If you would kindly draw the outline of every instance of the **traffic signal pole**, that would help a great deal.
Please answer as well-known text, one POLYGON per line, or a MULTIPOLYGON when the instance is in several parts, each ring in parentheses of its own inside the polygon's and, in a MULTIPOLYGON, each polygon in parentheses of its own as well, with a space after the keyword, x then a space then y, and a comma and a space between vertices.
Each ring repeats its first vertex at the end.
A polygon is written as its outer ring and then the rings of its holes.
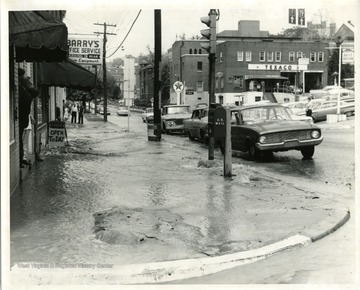
MULTIPOLYGON (((211 103, 215 103, 215 66, 216 54, 214 53, 209 53, 209 103, 209 107, 211 103)), ((215 143, 213 134, 209 136, 208 153, 208 160, 214 160, 215 143)))
MULTIPOLYGON (((201 30, 202 35, 210 41, 208 43, 200 44, 202 48, 209 52, 209 78, 208 82, 209 86, 209 108, 213 102, 215 104, 215 71, 216 49, 216 23, 218 15, 216 9, 211 9, 207 17, 201 17, 201 21, 209 27, 209 29, 201 30)), ((213 134, 209 134, 209 146, 208 159, 213 161, 214 157, 215 142, 213 134)), ((209 120, 208 127, 213 126, 210 122, 210 117, 209 120)), ((212 132, 214 130, 209 129, 209 132, 212 132)))

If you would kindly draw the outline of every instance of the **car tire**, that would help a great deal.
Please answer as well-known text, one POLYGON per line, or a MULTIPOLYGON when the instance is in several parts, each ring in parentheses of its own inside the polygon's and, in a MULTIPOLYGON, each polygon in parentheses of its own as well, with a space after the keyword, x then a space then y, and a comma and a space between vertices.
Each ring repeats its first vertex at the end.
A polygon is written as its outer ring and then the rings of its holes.
POLYGON ((302 147, 301 152, 302 154, 304 159, 311 159, 314 153, 315 149, 315 147, 313 146, 307 146, 303 148, 302 147))
POLYGON ((191 135, 190 131, 187 131, 188 136, 189 140, 193 141, 196 139, 191 135))
POLYGON ((346 117, 350 117, 354 114, 350 111, 349 111, 345 113, 346 117))
POLYGON ((263 155, 266 160, 271 160, 273 157, 273 151, 265 151, 264 150, 263 155))
POLYGON ((248 151, 249 156, 250 160, 255 161, 259 159, 260 157, 260 151, 256 148, 255 144, 251 144, 248 151))
POLYGON ((207 145, 209 141, 208 139, 208 135, 207 137, 205 133, 202 129, 200 132, 200 137, 202 142, 207 145))

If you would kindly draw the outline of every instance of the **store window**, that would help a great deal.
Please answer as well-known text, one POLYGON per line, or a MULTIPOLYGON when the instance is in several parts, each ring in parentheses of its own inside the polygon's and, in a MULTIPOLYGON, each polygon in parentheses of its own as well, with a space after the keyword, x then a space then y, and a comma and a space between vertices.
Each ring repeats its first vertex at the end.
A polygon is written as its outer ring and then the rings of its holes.
POLYGON ((275 54, 275 61, 277 62, 281 62, 281 52, 280 51, 276 51, 275 54))
POLYGON ((197 62, 197 70, 198 72, 202 72, 203 66, 202 67, 202 62, 197 62))
POLYGON ((245 60, 248 62, 250 62, 252 58, 252 52, 250 51, 246 51, 245 54, 245 60))
POLYGON ((295 60, 295 52, 289 52, 289 62, 294 62, 295 60))
POLYGON ((311 52, 310 55, 310 62, 316 62, 316 53, 315 52, 311 52))
POLYGON ((198 91, 202 92, 203 90, 203 81, 197 81, 197 91, 198 91))
POLYGON ((261 62, 265 62, 265 52, 264 51, 260 51, 259 54, 259 61, 261 62))
POLYGON ((273 52, 267 52, 267 61, 269 62, 273 62, 273 52))
POLYGON ((243 76, 234 76, 234 83, 233 81, 234 87, 243 88, 244 84, 244 80, 243 76))
POLYGON ((324 52, 319 52, 318 55, 318 62, 324 62, 324 52))
POLYGON ((237 51, 237 61, 239 62, 240 61, 244 61, 244 55, 243 51, 237 51))

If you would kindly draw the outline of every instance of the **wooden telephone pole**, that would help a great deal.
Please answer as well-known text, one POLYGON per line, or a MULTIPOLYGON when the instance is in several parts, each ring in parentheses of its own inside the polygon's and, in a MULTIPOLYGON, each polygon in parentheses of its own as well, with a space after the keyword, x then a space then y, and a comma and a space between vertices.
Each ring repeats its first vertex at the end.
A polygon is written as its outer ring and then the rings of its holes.
POLYGON ((104 32, 93 32, 96 34, 102 34, 104 35, 103 42, 103 85, 104 105, 104 121, 107 122, 107 94, 106 75, 106 47, 107 35, 115 35, 117 34, 107 32, 106 30, 107 26, 117 27, 113 24, 108 24, 104 22, 103 24, 99 23, 94 23, 94 25, 100 25, 104 26, 104 32))

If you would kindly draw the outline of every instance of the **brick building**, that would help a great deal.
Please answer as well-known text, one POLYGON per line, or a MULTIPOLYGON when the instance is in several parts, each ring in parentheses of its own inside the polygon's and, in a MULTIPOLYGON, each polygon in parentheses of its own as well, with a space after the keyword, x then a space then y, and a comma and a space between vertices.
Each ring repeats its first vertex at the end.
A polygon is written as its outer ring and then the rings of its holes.
MULTIPOLYGON (((217 34, 217 46, 215 70, 216 77, 215 88, 216 102, 233 104, 239 101, 239 96, 244 92, 259 90, 266 93, 271 93, 278 88, 291 85, 301 86, 305 92, 315 88, 321 88, 327 84, 328 74, 327 68, 329 52, 326 48, 329 42, 313 41, 305 41, 300 38, 292 38, 276 36, 270 36, 267 31, 260 31, 260 21, 238 21, 238 30, 227 30, 217 34)), ((186 40, 176 41, 172 47, 171 85, 178 79, 184 83, 185 89, 181 96, 181 102, 194 106, 197 103, 208 103, 208 86, 209 64, 207 52, 201 48, 200 43, 206 40, 186 40)), ((171 88, 171 102, 176 103, 176 92, 171 88)))

